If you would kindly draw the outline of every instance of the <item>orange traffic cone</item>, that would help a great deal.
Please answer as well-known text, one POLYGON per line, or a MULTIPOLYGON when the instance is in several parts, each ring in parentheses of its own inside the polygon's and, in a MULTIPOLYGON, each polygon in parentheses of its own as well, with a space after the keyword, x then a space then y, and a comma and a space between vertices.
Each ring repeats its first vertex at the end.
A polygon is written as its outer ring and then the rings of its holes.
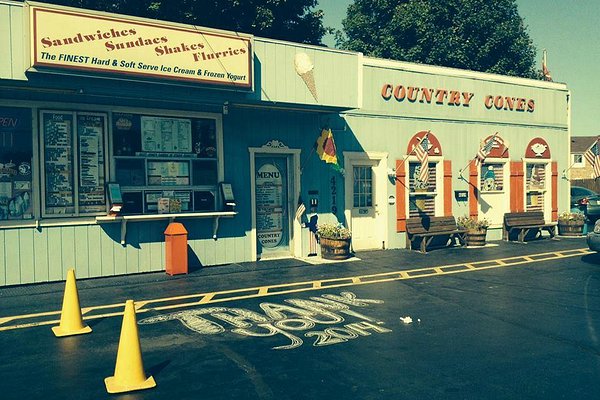
POLYGON ((114 376, 105 378, 105 385, 108 393, 119 393, 151 388, 157 386, 152 376, 147 378, 144 371, 136 319, 134 304, 133 300, 126 301, 121 331, 114 376))
POLYGON ((61 314, 60 325, 52 328, 52 330, 56 337, 60 337, 90 333, 93 330, 88 326, 84 324, 81 311, 76 284, 74 269, 69 269, 67 275, 65 290, 61 314))

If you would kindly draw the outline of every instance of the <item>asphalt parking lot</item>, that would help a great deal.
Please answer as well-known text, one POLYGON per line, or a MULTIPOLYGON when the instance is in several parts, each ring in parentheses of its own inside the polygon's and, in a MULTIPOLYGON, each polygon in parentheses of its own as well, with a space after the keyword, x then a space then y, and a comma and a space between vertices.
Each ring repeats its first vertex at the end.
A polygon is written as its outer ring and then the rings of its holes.
POLYGON ((299 260, 283 260, 205 268, 174 278, 161 273, 77 281, 86 321, 93 329, 91 334, 57 339, 50 329, 58 321, 65 283, 54 283, 0 289, 1 390, 3 399, 96 399, 103 398, 152 399, 330 399, 567 399, 596 398, 600 390, 600 257, 588 251, 584 239, 559 239, 519 244, 496 242, 497 246, 475 249, 456 248, 433 251, 426 255, 400 250, 361 252, 354 261, 315 265, 299 260), (124 300, 135 299, 145 372, 156 380, 156 388, 120 395, 107 395, 103 380, 114 373, 124 300))

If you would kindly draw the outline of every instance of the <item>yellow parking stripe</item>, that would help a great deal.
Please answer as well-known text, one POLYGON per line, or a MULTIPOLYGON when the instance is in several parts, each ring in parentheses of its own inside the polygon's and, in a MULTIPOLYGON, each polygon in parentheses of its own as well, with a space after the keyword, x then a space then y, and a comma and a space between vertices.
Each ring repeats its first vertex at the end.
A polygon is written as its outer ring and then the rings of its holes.
MULTIPOLYGON (((561 259, 592 253, 588 248, 543 253, 525 256, 516 256, 499 259, 422 268, 389 272, 351 277, 335 278, 312 281, 299 282, 205 293, 201 293, 163 298, 136 301, 136 312, 141 313, 196 306, 200 304, 209 304, 277 295, 350 286, 370 284, 437 276, 506 267, 538 262, 561 259)), ((4 331, 39 326, 57 324, 59 319, 26 322, 42 317, 60 316, 60 310, 50 312, 36 313, 4 317, 0 317, 0 331, 4 331), (5 325, 11 322, 21 322, 11 325, 5 325)), ((124 303, 117 303, 83 308, 84 320, 112 317, 123 315, 124 303), (96 314, 96 312, 111 309, 115 311, 96 314)))

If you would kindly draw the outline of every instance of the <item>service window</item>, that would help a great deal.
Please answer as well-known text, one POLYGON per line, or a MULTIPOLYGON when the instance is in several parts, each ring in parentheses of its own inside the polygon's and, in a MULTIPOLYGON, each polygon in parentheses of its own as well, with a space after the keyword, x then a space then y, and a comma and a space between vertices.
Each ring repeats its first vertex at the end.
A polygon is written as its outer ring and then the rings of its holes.
POLYGON ((437 183, 437 162, 429 162, 429 178, 424 182, 419 179, 421 166, 420 162, 409 162, 409 217, 435 216, 436 207, 437 183))
POLYGON ((544 211, 544 204, 546 193, 546 163, 526 163, 526 211, 544 211))
POLYGON ((480 190, 483 192, 502 192, 504 189, 504 163, 482 163, 480 173, 480 190))
POLYGON ((71 216, 98 215, 106 212, 105 179, 105 145, 107 118, 106 114, 68 111, 40 111, 40 123, 42 158, 43 203, 42 212, 43 216, 71 216))
POLYGON ((113 151, 116 183, 120 183, 124 198, 123 214, 188 212, 197 211, 214 211, 216 207, 216 199, 218 176, 217 126, 214 118, 192 118, 146 115, 130 113, 113 113, 113 151))
POLYGON ((0 220, 24 220, 33 218, 32 164, 33 149, 32 142, 32 117, 31 110, 23 108, 0 107, 0 220))

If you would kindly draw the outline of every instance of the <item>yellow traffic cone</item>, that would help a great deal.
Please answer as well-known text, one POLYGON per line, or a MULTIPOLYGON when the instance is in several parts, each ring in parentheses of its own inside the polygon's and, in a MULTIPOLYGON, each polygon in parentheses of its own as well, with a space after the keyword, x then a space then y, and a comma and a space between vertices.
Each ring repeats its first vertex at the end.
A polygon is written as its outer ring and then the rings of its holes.
POLYGON ((88 326, 84 324, 81 311, 76 284, 74 269, 69 269, 67 275, 65 290, 61 314, 60 325, 52 328, 52 330, 56 337, 75 335, 90 333, 93 330, 88 326))
POLYGON ((118 349, 114 376, 105 378, 105 385, 108 393, 119 393, 152 388, 156 386, 153 376, 147 378, 144 371, 134 305, 134 300, 127 300, 126 302, 121 331, 118 349))

